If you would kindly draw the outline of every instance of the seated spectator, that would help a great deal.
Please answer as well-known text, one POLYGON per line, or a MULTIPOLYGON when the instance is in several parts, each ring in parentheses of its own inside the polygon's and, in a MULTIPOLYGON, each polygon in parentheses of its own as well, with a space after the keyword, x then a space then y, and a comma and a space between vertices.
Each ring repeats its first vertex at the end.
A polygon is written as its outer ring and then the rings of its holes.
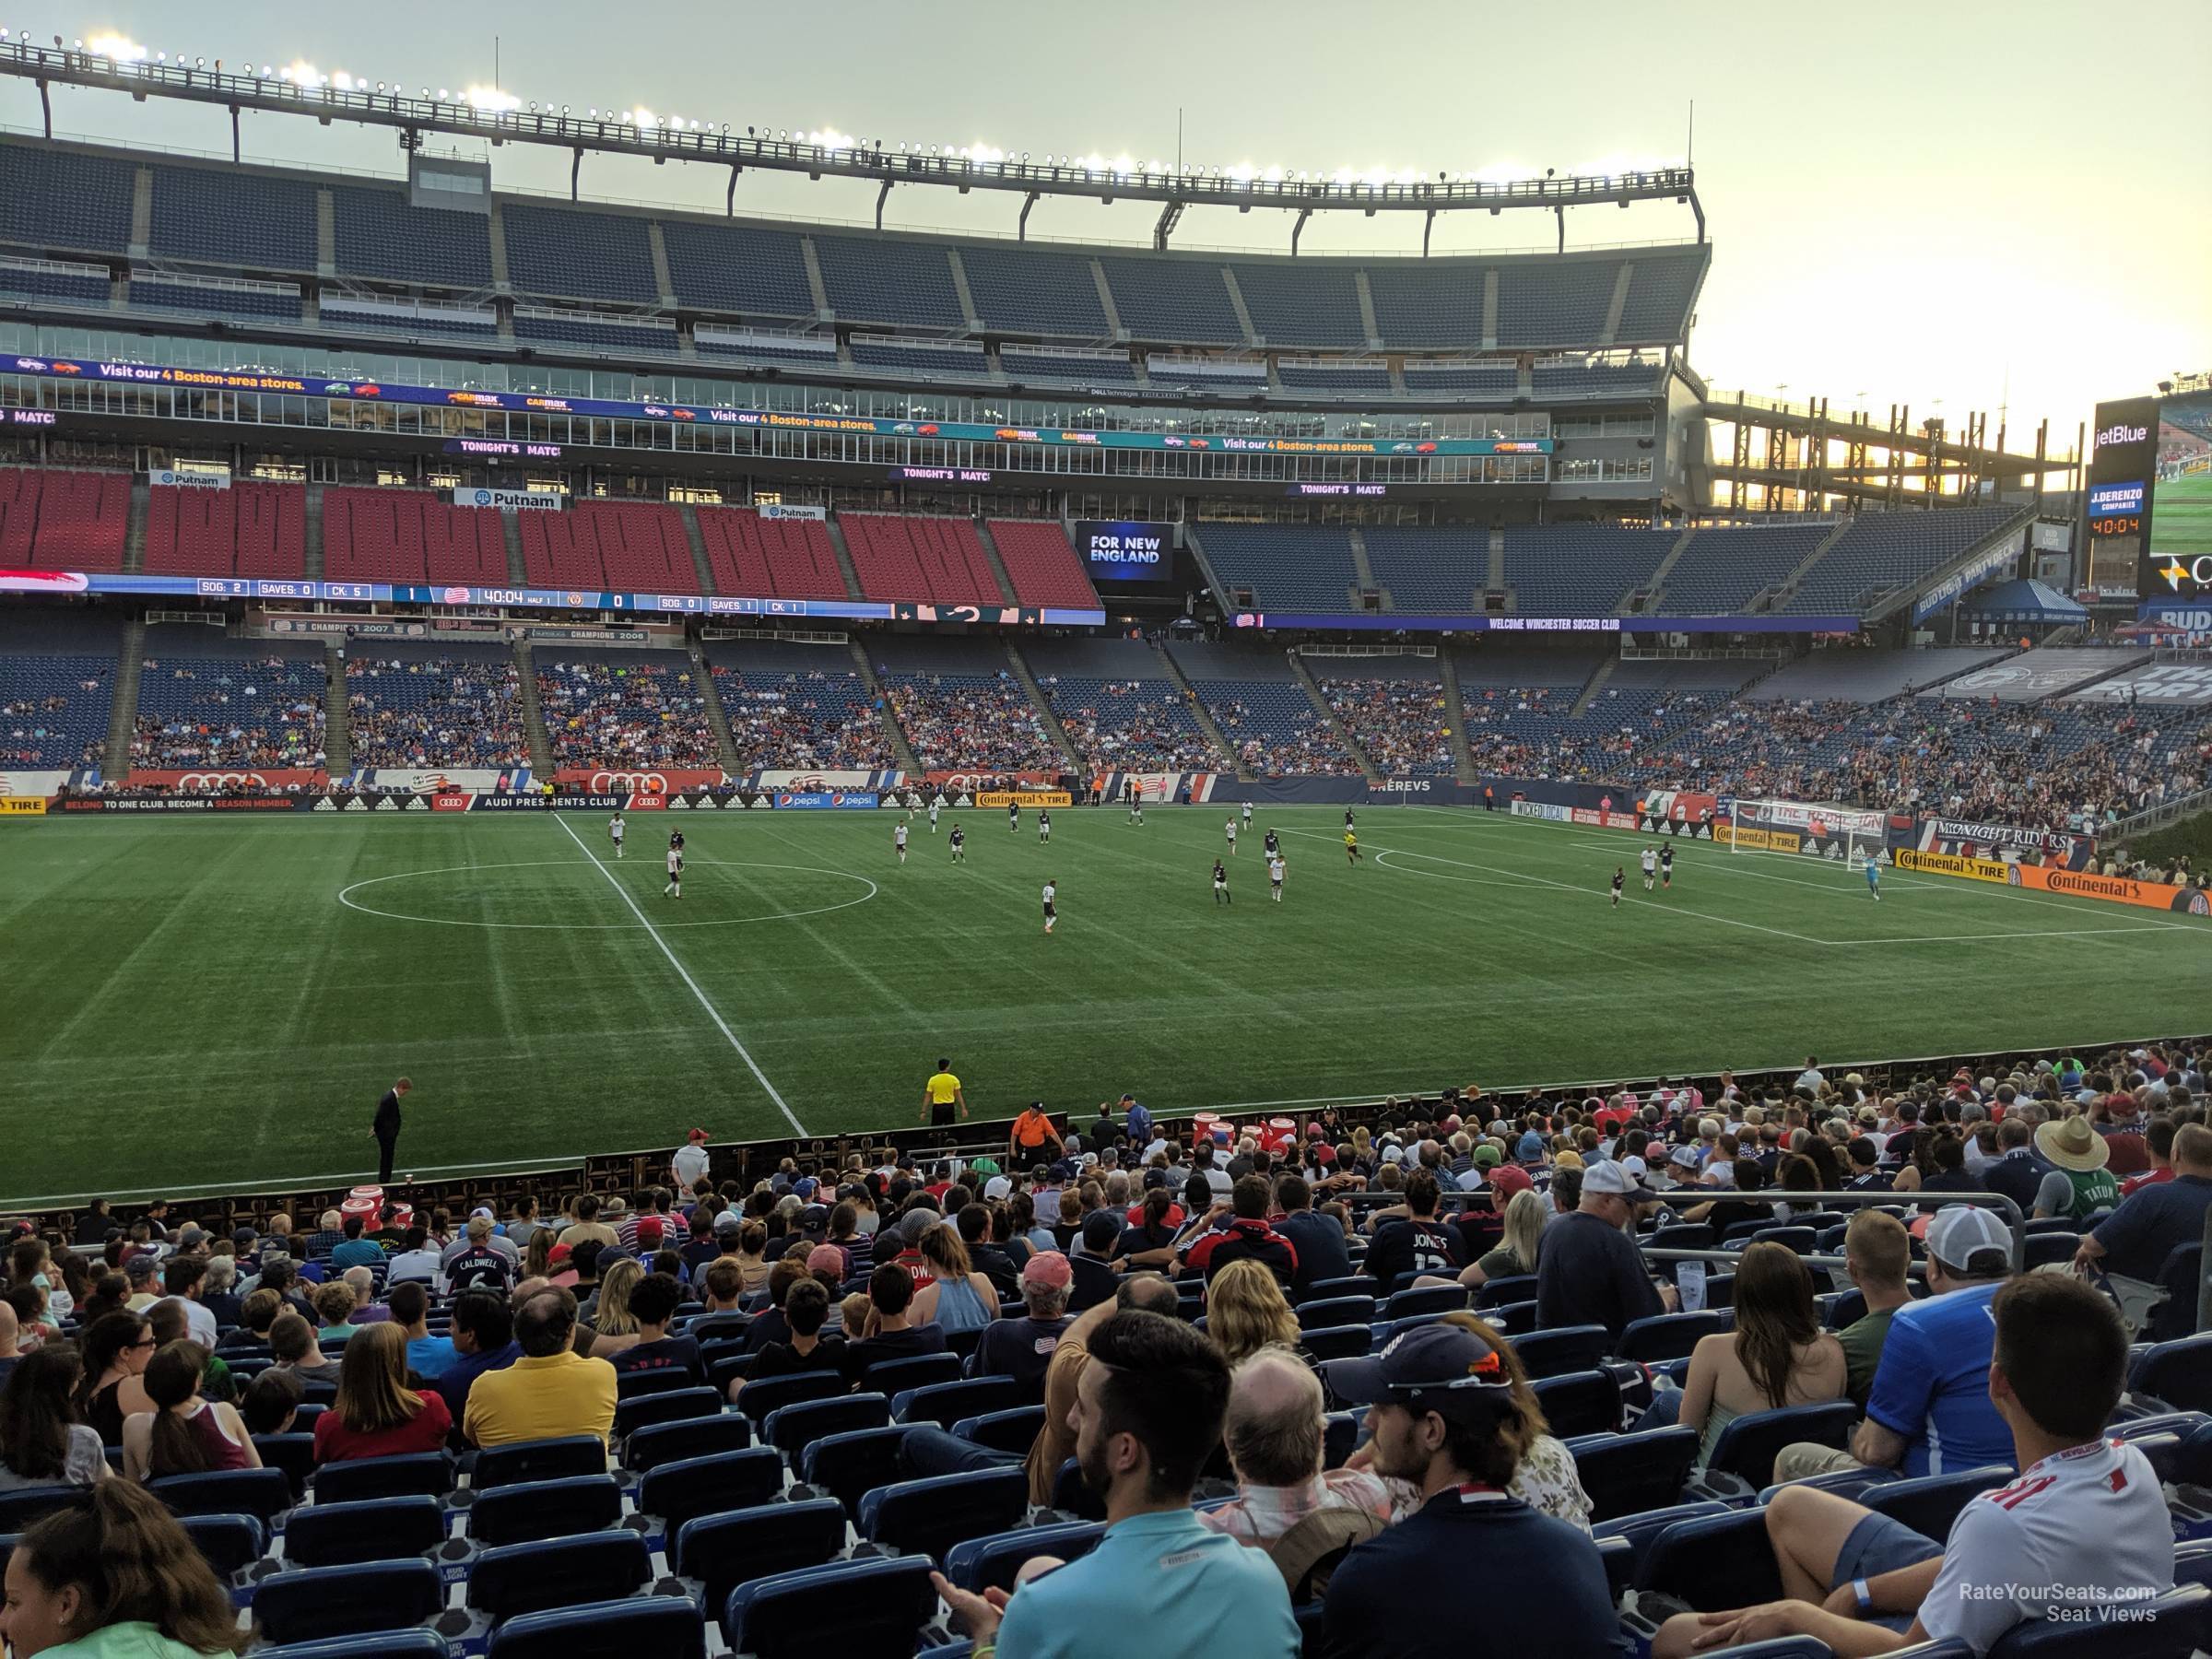
POLYGON ((156 1409, 143 1382, 143 1373, 159 1345, 146 1321, 135 1312, 124 1312, 104 1316, 85 1330, 83 1343, 84 1370, 76 1390, 76 1416, 99 1432, 104 1446, 121 1447, 125 1419, 156 1409))
POLYGON ((1255 1659, 1296 1659, 1301 1644, 1283 1579, 1265 1557, 1205 1526, 1190 1507, 1193 1485, 1219 1441, 1230 1388, 1229 1369, 1217 1347, 1179 1319, 1152 1312, 1117 1310, 1096 1328, 1071 1414, 1082 1478, 1104 1500, 1107 1531, 1088 1556, 1031 1578, 1002 1605, 933 1575, 935 1586, 976 1641, 1012 1659, 1044 1653, 1232 1653, 1255 1659))
POLYGON ((1585 1170, 1577 1211, 1547 1227, 1539 1258, 1536 1324, 1539 1330, 1600 1324, 1616 1341, 1631 1321, 1672 1311, 1678 1304, 1674 1286, 1654 1284, 1635 1241, 1626 1232, 1637 1206, 1656 1196, 1617 1162, 1606 1159, 1585 1170))
MULTIPOLYGON (((155 1304, 147 1313, 147 1328, 157 1343, 156 1351, 171 1342, 192 1340, 183 1302, 171 1297, 155 1304)), ((200 1389, 206 1398, 235 1402, 236 1386, 227 1362, 210 1353, 204 1365, 200 1389)))
POLYGON ((1794 1635, 1814 1637, 1840 1653, 1877 1654, 1926 1641, 1959 1641, 1979 1656, 2021 1622, 2088 1622, 2166 1592, 2173 1584, 2173 1530, 2158 1476, 2138 1448, 2103 1436, 2122 1394, 2127 1359, 2127 1336, 2108 1300, 2064 1275, 2027 1275, 2006 1285, 1991 1300, 1994 1334, 1985 1388, 2013 1442, 2003 1460, 2021 1471, 2014 1483, 1983 1492, 1964 1505, 1942 1544, 1831 1492, 1807 1487, 1787 1487, 1766 1507, 1766 1524, 1786 1599, 1733 1611, 1682 1614, 1667 1621, 1653 1644, 1656 1659, 1794 1635))
POLYGON ((392 1289, 389 1298, 390 1324, 399 1327, 405 1338, 406 1369, 426 1381, 435 1382, 459 1357, 450 1337, 431 1335, 427 1328, 429 1296, 422 1280, 408 1280, 392 1289))
POLYGON ((1067 1259, 1053 1252, 1032 1256, 1020 1274, 1019 1288, 1026 1312, 1018 1318, 995 1320, 984 1328, 968 1369, 970 1376, 1005 1376, 1013 1379, 1025 1392, 1041 1397, 1045 1372, 1053 1351, 1075 1320, 1066 1312, 1072 1277, 1067 1259))
POLYGON ((74 1347, 55 1343, 26 1357, 9 1371, 0 1393, 0 1492, 53 1484, 89 1487, 110 1473, 98 1430, 76 1420, 72 1402, 83 1368, 74 1347))
POLYGON ((954 1223, 944 1222, 927 1228, 918 1244, 927 1270, 927 1278, 915 1291, 910 1315, 917 1324, 935 1324, 944 1333, 983 1328, 997 1319, 999 1301, 996 1288, 983 1274, 974 1269, 966 1245, 954 1223))
POLYGON ((464 1418, 471 1386, 480 1375, 510 1367, 522 1352, 513 1339, 513 1321, 506 1297, 483 1290, 469 1290, 455 1299, 451 1312, 451 1337, 456 1356, 453 1361, 434 1382, 453 1420, 457 1426, 464 1418))
POLYGON ((365 1224, 362 1217, 357 1215, 344 1218, 340 1229, 343 1238, 331 1251, 330 1259, 335 1267, 342 1270, 357 1266, 371 1267, 386 1260, 382 1246, 364 1237, 365 1224))
POLYGON ((442 1450, 453 1421, 445 1400, 434 1391, 417 1392, 406 1388, 408 1343, 402 1325, 395 1321, 366 1329, 347 1346, 335 1403, 316 1418, 313 1434, 315 1464, 442 1450))
POLYGON ((296 1313, 287 1312, 278 1315, 270 1327, 270 1350, 276 1363, 273 1369, 293 1372, 303 1382, 324 1381, 335 1385, 340 1369, 322 1349, 314 1328, 296 1313))
POLYGON ((1150 1186, 1131 1217, 1125 1218, 1109 1265, 1114 1272, 1148 1269, 1172 1272, 1176 1265, 1176 1244, 1182 1215, 1165 1183, 1150 1186))
POLYGON ((2179 1246, 2202 1242, 2206 1213, 2212 1205, 2212 1130, 2193 1123, 2176 1131, 2172 1141, 2171 1179, 2147 1186, 2121 1200, 2116 1210, 2080 1242, 2074 1261, 2077 1272, 2104 1274, 2133 1329, 2162 1294, 2158 1280, 2169 1254, 2179 1246))
POLYGON ((311 1300, 318 1321, 317 1342, 345 1344, 362 1327, 352 1323, 352 1317, 360 1302, 352 1285, 340 1281, 318 1286, 311 1300))
POLYGON ((520 1266, 519 1253, 507 1240, 494 1236, 492 1218, 480 1211, 467 1220, 465 1237, 440 1253, 440 1274, 449 1294, 479 1288, 505 1295, 513 1284, 520 1266))
MULTIPOLYGON (((1002 1247, 991 1241, 992 1213, 987 1205, 971 1203, 961 1207, 954 1221, 970 1258, 972 1270, 980 1274, 991 1284, 994 1300, 1002 1302, 1018 1298, 1020 1269, 1002 1247)), ((864 1243, 855 1233, 855 1244, 864 1243)), ((841 1204, 840 1211, 849 1206, 841 1204)))
POLYGON ((234 1406, 201 1398, 200 1386, 208 1356, 206 1350, 189 1341, 172 1341, 157 1351, 145 1369, 145 1387, 155 1409, 129 1417, 124 1425, 123 1448, 125 1475, 141 1481, 179 1474, 262 1466, 259 1455, 234 1406))
POLYGON ((296 1373, 270 1368, 253 1378, 246 1386, 239 1403, 240 1416, 251 1436, 291 1432, 304 1392, 296 1373))
POLYGON ((233 1255, 217 1254, 207 1261, 199 1298, 219 1328, 238 1326, 242 1321, 242 1301, 235 1289, 238 1269, 237 1260, 233 1255))
POLYGON ((1504 1209, 1502 1241, 1461 1271, 1455 1280, 1429 1276, 1416 1281, 1417 1286, 1454 1282, 1472 1290, 1494 1278, 1531 1276, 1537 1272, 1541 1247, 1548 1218, 1544 1199, 1532 1189, 1514 1194, 1504 1209))
POLYGON ((1330 1384, 1341 1397, 1368 1404, 1373 1473, 1413 1483, 1419 1504, 1396 1525, 1349 1550, 1336 1569, 1323 1612, 1330 1653, 1344 1655, 1613 1654, 1619 1637, 1601 1561, 1589 1538, 1513 1496, 1509 1488, 1535 1430, 1501 1347, 1478 1335, 1470 1315, 1405 1331, 1373 1359, 1339 1361, 1331 1367, 1330 1384), (1474 1562, 1516 1589, 1511 1596, 1488 1598, 1476 1630, 1454 1621, 1404 1618, 1403 1612, 1474 1562))
POLYGON ((18 1340, 18 1328, 14 1310, 4 1300, 0 1300, 0 1386, 4 1386, 8 1375, 23 1355, 18 1340))
POLYGON ((1904 1225, 1895 1218, 1873 1209, 1863 1209, 1853 1216, 1845 1231, 1845 1275, 1860 1291, 1866 1312, 1837 1335, 1847 1359, 1847 1395, 1864 1411, 1894 1313, 1911 1300, 1909 1286, 1910 1239, 1904 1225))
POLYGON ((438 1282, 441 1269, 441 1251, 432 1247, 428 1229, 417 1224, 406 1231, 403 1249, 391 1257, 386 1277, 387 1288, 411 1279, 433 1286, 438 1282))
POLYGON ((478 1447, 588 1433, 606 1441, 611 1431, 618 1394, 616 1372, 606 1360, 582 1356, 572 1350, 578 1313, 574 1296, 560 1287, 547 1287, 524 1297, 515 1312, 515 1336, 523 1352, 510 1367, 479 1374, 469 1392, 463 1424, 464 1438, 478 1447))
POLYGON ((2032 1218, 2063 1218, 2082 1222, 2097 1210, 2114 1207, 2120 1199, 2119 1183, 2108 1168, 2110 1148, 2086 1115, 2077 1114, 2041 1124, 2035 1133, 2035 1151, 2052 1169, 2038 1187, 2032 1218))
POLYGON ((727 1392, 735 1402, 746 1382, 800 1372, 842 1370, 844 1343, 822 1334, 830 1312, 829 1292, 818 1280, 808 1277, 794 1284, 786 1299, 784 1315, 788 1327, 786 1337, 768 1343, 755 1355, 745 1376, 733 1379, 727 1392))
MULTIPOLYGON (((1202 1236, 1187 1251, 1187 1267, 1208 1280, 1233 1261, 1249 1257, 1260 1260, 1285 1288, 1292 1284, 1298 1265, 1296 1247, 1267 1223, 1271 1196, 1265 1179, 1249 1174, 1230 1185, 1230 1216, 1225 1227, 1202 1236)), ((1201 1174, 1210 1166, 1210 1160, 1201 1160, 1201 1174)), ((1225 1171, 1219 1171, 1222 1182, 1229 1180, 1225 1171)))
POLYGON ((771 1340, 782 1340, 788 1335, 789 1327, 784 1319, 783 1304, 792 1288, 808 1276, 802 1261, 786 1259, 778 1262, 771 1268, 766 1287, 770 1305, 756 1315, 745 1332, 746 1352, 757 1352, 771 1340))
POLYGON ((1295 1349, 1300 1343, 1300 1326, 1273 1272, 1258 1257, 1247 1256, 1222 1268, 1206 1287, 1206 1332, 1231 1365, 1270 1346, 1295 1349))
POLYGON ((129 1655, 131 1659, 204 1659, 237 1652, 248 1641, 225 1587, 178 1520, 155 1498, 130 1481, 99 1480, 86 1501, 64 1506, 36 1520, 18 1537, 6 1569, 6 1606, 0 1613, 0 1633, 19 1659, 51 1653, 57 1659, 91 1659, 98 1655, 129 1655))
POLYGON ((1866 1415, 1846 1453, 1807 1444, 1787 1446, 1776 1460, 1776 1481, 1858 1466, 1898 1469, 1909 1477, 1955 1472, 2011 1460, 2010 1437, 1984 1386, 1994 1330, 1989 1310, 2010 1270, 2010 1236, 1989 1209, 1952 1204, 1937 1210, 1924 1240, 1929 1298, 1902 1305, 1893 1313, 1870 1392, 1866 1415))
POLYGON ((607 1264, 600 1281, 588 1297, 580 1297, 579 1318, 594 1338, 631 1338, 636 1335, 637 1322, 629 1309, 630 1294, 646 1275, 643 1264, 631 1257, 621 1257, 607 1264))
POLYGON ((668 1328, 684 1296, 680 1286, 671 1275, 656 1272, 641 1277, 629 1294, 629 1313, 634 1329, 626 1336, 610 1339, 620 1346, 609 1357, 618 1376, 634 1372, 679 1371, 695 1385, 705 1382, 705 1367, 697 1341, 688 1335, 670 1335, 668 1328))
POLYGON ((915 1287, 911 1273, 895 1262, 877 1267, 870 1277, 868 1291, 870 1310, 863 1330, 856 1335, 848 1329, 841 1369, 848 1382, 859 1385, 870 1367, 887 1360, 947 1351, 944 1330, 934 1324, 916 1324, 911 1313, 915 1287))
MULTIPOLYGON (((1122 1236, 1124 1225, 1119 1212, 1100 1207, 1082 1216, 1067 1255, 1072 1276, 1070 1307, 1077 1313, 1112 1298, 1120 1281, 1112 1263, 1122 1236)), ((1082 1198, 1072 1191, 1063 1195, 1080 1206, 1082 1198)))
POLYGON ((125 1308, 130 1312, 142 1312, 162 1295, 159 1286, 160 1265, 159 1258, 149 1252, 127 1257, 124 1265, 124 1272, 130 1289, 125 1308))
POLYGON ((1312 1206, 1313 1188, 1301 1175, 1287 1172, 1275 1182, 1274 1202, 1281 1213, 1272 1224, 1275 1230, 1291 1242, 1299 1261, 1292 1280, 1292 1290, 1301 1292, 1314 1281, 1349 1276, 1352 1270, 1344 1231, 1334 1218, 1318 1213, 1312 1206))

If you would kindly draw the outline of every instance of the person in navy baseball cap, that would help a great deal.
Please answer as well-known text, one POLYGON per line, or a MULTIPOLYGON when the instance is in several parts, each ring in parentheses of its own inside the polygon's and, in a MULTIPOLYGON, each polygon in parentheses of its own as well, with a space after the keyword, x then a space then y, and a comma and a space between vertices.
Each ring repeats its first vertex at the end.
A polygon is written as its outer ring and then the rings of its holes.
POLYGON ((1488 1418, 1511 1398, 1513 1384, 1495 1348, 1466 1329, 1441 1322, 1404 1331, 1374 1357, 1336 1360, 1326 1368, 1330 1391, 1347 1405, 1397 1405, 1419 1416, 1432 1410, 1449 1418, 1463 1418, 1478 1411, 1488 1418))

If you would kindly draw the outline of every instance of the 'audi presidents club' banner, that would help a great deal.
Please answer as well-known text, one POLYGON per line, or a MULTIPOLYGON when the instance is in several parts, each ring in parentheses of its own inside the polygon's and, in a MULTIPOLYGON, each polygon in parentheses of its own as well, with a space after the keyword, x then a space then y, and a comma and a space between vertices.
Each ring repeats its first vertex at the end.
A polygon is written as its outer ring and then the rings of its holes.
POLYGON ((722 769, 647 768, 625 769, 559 768, 553 778, 558 786, 581 788, 590 794, 602 795, 633 792, 655 794, 721 788, 728 780, 722 769))

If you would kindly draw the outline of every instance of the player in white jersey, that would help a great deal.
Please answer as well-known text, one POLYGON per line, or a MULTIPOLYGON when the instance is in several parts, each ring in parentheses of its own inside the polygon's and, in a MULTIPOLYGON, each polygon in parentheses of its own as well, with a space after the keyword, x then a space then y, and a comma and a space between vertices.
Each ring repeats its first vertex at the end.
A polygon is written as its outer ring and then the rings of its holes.
POLYGON ((894 828, 894 844, 899 862, 902 866, 906 861, 908 849, 908 829, 903 822, 894 828))
POLYGON ((681 850, 673 846, 666 853, 665 865, 669 880, 665 889, 665 896, 680 899, 680 884, 683 868, 683 855, 681 850))
POLYGON ((1283 883, 1286 865, 1280 854, 1277 853, 1270 855, 1268 863, 1272 901, 1278 904, 1282 901, 1283 883))
POLYGON ((1052 826, 1049 811, 1041 810, 1039 819, 1039 837, 1041 844, 1050 843, 1052 826))
POLYGON ((1224 825, 1229 853, 1233 856, 1237 852, 1238 826, 1236 820, 1232 818, 1224 825))
POLYGON ((619 860, 623 855, 626 823, 618 808, 610 819, 607 827, 615 855, 619 860))
POLYGON ((1048 879, 1041 890, 1043 923, 1043 931, 1048 936, 1053 933, 1056 923, 1056 896, 1057 888, 1055 881, 1048 879))
POLYGON ((965 845, 965 835, 960 826, 956 822, 952 825, 949 836, 949 847, 952 862, 964 864, 965 845))
POLYGON ((936 834, 941 797, 933 797, 927 806, 927 816, 931 832, 936 834))
POLYGON ((1252 823, 1253 815, 1252 804, 1248 800, 1241 804, 1241 822, 1244 829, 1248 831, 1252 823))
POLYGON ((1648 892, 1653 889, 1657 865, 1657 855, 1655 850, 1647 846, 1641 853, 1640 861, 1644 889, 1648 892))

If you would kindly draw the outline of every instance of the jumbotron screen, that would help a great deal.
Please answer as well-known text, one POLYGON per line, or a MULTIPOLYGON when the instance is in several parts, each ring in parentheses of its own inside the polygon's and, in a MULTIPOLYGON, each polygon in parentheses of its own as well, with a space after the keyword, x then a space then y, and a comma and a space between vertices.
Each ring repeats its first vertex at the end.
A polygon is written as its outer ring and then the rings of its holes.
POLYGON ((2136 398, 2098 405, 2088 470, 2087 516, 2089 537, 2089 586, 2102 594, 2133 593, 2144 600, 2198 600, 2212 595, 2212 393, 2190 392, 2160 398, 2136 398))

